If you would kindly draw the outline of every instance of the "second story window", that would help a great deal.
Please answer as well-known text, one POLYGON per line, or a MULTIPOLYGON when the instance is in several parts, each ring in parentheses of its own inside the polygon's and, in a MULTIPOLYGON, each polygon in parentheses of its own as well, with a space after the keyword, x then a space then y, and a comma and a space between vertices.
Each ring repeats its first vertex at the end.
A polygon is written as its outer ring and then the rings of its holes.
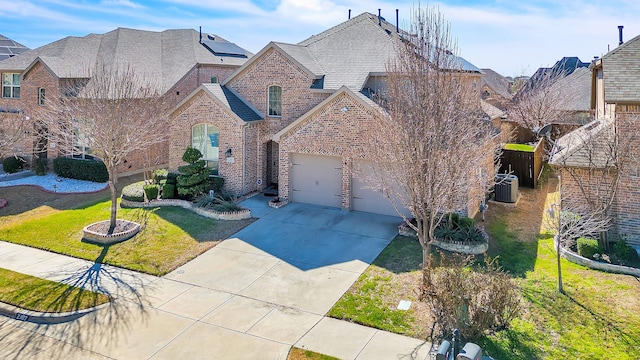
POLYGON ((268 116, 281 116, 282 113, 281 108, 281 101, 282 91, 281 86, 273 85, 268 88, 268 116))
POLYGON ((39 88, 38 91, 38 103, 41 107, 42 106, 45 104, 45 88, 39 88))
POLYGON ((3 73, 2 76, 2 98, 20 98, 20 74, 16 73, 3 73))

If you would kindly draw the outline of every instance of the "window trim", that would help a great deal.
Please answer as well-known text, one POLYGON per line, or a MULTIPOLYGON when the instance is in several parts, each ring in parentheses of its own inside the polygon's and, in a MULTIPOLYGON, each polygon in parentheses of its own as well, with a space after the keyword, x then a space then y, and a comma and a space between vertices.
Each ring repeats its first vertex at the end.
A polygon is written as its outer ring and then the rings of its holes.
POLYGON ((276 118, 278 117, 282 117, 282 87, 278 85, 269 85, 267 93, 267 111, 268 117, 272 117, 276 118), (272 95, 271 88, 275 89, 279 89, 279 99, 273 99, 274 104, 272 104, 272 95), (273 112, 271 106, 274 105, 273 112), (278 108, 276 110, 276 104, 278 108))
POLYGON ((45 88, 41 87, 39 88, 38 89, 38 105, 43 106, 45 105, 46 97, 46 92, 45 88))
POLYGON ((202 152, 203 158, 201 158, 207 162, 207 166, 211 168, 213 173, 217 173, 219 171, 220 161, 220 145, 219 141, 220 129, 216 126, 212 124, 208 123, 200 123, 192 125, 191 129, 191 133, 190 146, 197 149, 202 152), (210 127, 216 130, 212 133, 218 133, 217 159, 213 159, 212 154, 206 154, 206 141, 208 140, 209 132, 210 127), (194 131, 198 126, 203 126, 204 128, 202 144, 194 144, 194 131))
POLYGON ((20 99, 20 73, 2 73, 2 98, 9 99, 20 99), (11 76, 11 84, 5 84, 5 76, 11 76), (9 96, 5 96, 5 88, 9 88, 9 96), (17 84, 13 81, 17 79, 17 84), (17 96, 15 96, 16 90, 17 88, 17 96))

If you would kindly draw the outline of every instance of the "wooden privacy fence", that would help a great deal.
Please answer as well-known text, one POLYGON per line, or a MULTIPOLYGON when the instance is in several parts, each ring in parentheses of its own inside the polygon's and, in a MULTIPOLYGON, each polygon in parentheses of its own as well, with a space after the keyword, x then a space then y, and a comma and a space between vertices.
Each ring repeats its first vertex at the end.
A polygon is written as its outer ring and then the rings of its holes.
POLYGON ((533 151, 525 150, 515 150, 509 149, 506 145, 502 152, 500 173, 510 173, 518 177, 519 182, 519 186, 534 188, 537 186, 538 180, 542 170, 544 149, 544 140, 540 139, 533 147, 532 145, 533 151))

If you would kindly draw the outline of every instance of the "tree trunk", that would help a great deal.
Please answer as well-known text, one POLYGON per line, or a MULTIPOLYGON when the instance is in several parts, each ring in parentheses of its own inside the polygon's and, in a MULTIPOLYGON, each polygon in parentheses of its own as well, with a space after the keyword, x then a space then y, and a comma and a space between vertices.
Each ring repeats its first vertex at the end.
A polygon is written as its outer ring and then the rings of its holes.
POLYGON ((423 275, 423 284, 429 284, 430 282, 430 251, 431 243, 430 241, 426 242, 425 241, 421 241, 421 242, 423 253, 422 271, 423 275))
POLYGON ((563 286, 562 281, 561 257, 560 250, 561 245, 560 244, 560 238, 559 240, 558 238, 556 247, 557 259, 558 280, 558 289, 559 293, 564 294, 563 286))
POLYGON ((110 169, 109 174, 109 184, 111 195, 111 205, 110 224, 108 234, 112 234, 115 229, 117 220, 117 183, 118 175, 116 169, 110 169))

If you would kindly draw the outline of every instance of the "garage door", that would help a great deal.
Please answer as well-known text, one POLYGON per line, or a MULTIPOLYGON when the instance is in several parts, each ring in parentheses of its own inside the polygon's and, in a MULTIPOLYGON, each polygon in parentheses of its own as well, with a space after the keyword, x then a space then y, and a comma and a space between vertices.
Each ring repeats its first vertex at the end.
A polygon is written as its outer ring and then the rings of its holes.
MULTIPOLYGON (((354 164, 354 172, 352 182, 352 210, 395 216, 399 216, 395 209, 388 199, 382 193, 381 189, 372 189, 370 184, 366 182, 367 177, 373 176, 373 170, 370 163, 361 161, 354 164)), ((411 213, 405 209, 403 212, 407 217, 411 213)))
POLYGON ((342 179, 342 172, 341 159, 337 157, 333 157, 302 154, 292 154, 292 166, 290 175, 291 193, 292 201, 296 202, 335 207, 341 207, 342 179))

